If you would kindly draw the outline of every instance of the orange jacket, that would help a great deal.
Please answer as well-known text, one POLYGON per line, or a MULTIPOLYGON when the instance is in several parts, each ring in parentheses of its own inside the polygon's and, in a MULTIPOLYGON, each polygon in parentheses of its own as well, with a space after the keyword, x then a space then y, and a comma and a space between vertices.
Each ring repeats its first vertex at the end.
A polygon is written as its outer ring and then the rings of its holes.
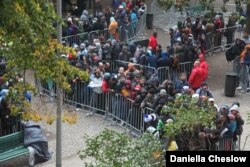
POLYGON ((113 35, 116 35, 117 33, 118 23, 116 21, 112 21, 109 26, 110 33, 113 35))
POLYGON ((246 49, 250 49, 250 44, 248 44, 244 47, 246 48, 241 52, 240 57, 240 63, 243 63, 244 61, 244 60, 246 53, 246 49))

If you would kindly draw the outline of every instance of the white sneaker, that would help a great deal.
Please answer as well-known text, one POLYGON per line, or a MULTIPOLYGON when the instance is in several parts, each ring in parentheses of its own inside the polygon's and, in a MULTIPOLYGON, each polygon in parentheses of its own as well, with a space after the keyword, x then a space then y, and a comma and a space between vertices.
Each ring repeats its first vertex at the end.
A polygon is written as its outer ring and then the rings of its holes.
POLYGON ((240 90, 242 89, 242 86, 239 86, 235 89, 240 90))
POLYGON ((86 114, 86 117, 89 117, 94 115, 94 113, 92 112, 90 112, 86 114))

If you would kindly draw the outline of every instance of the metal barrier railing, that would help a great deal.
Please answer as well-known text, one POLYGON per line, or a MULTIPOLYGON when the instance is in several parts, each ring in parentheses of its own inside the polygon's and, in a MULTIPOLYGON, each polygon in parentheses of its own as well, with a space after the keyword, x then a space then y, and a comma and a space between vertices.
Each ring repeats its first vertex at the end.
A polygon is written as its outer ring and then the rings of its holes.
POLYGON ((213 32, 210 32, 206 34, 206 38, 207 44, 206 49, 206 53, 212 53, 218 50, 219 49, 222 51, 226 50, 228 48, 235 43, 235 39, 241 39, 243 34, 241 30, 241 26, 240 25, 236 25, 236 26, 224 28, 218 29, 213 32))
POLYGON ((72 46, 74 44, 80 45, 82 43, 86 40, 89 40, 89 34, 87 33, 81 33, 79 34, 70 36, 62 37, 62 41, 64 41, 70 46, 72 46))
POLYGON ((182 62, 184 63, 180 63, 180 68, 179 73, 186 73, 187 74, 187 78, 189 78, 190 75, 193 67, 193 62, 182 62))
POLYGON ((234 151, 235 149, 235 142, 234 142, 232 137, 225 137, 221 139, 216 143, 216 150, 219 151, 234 151))
MULTIPOLYGON (((69 93, 64 92, 64 103, 67 103, 71 105, 78 105, 78 107, 87 107, 89 110, 89 115, 99 114, 104 115, 105 121, 111 125, 116 125, 119 123, 124 126, 124 127, 135 135, 138 136, 145 132, 146 128, 146 125, 144 121, 144 114, 150 114, 154 112, 154 110, 150 108, 142 108, 136 105, 134 105, 134 101, 120 94, 112 92, 103 93, 100 89, 89 88, 87 83, 79 81, 74 84, 76 91, 69 93)), ((215 145, 215 150, 220 151, 229 151, 240 150, 240 135, 238 140, 234 141, 232 137, 228 138, 223 138, 218 141, 215 145)), ((39 91, 44 92, 44 89, 49 93, 48 87, 46 83, 41 86, 46 86, 39 91)))
POLYGON ((7 118, 0 118, 0 137, 3 136, 17 132, 21 131, 22 129, 21 121, 21 117, 19 116, 10 116, 7 118))
POLYGON ((146 72, 150 74, 156 74, 156 70, 157 71, 154 67, 145 66, 138 64, 137 64, 130 62, 118 60, 114 60, 116 61, 111 62, 111 68, 113 72, 118 72, 119 67, 124 67, 126 69, 130 63, 131 63, 138 67, 143 67, 145 71, 146 72))
MULTIPOLYGON (((153 74, 157 74, 158 77, 160 82, 162 82, 167 79, 170 80, 174 80, 175 77, 177 79, 180 73, 187 73, 187 76, 189 76, 191 72, 193 65, 193 63, 191 62, 184 62, 179 64, 180 65, 180 69, 177 71, 172 69, 168 66, 156 68, 133 63, 135 66, 139 67, 143 67, 146 73, 153 74)), ((127 68, 129 63, 132 63, 130 62, 122 61, 118 60, 114 60, 116 61, 111 62, 111 66, 112 72, 118 72, 119 68, 119 67, 123 67, 127 68)))
POLYGON ((90 41, 88 42, 93 42, 94 39, 98 39, 101 37, 105 38, 104 39, 104 41, 106 41, 110 39, 116 39, 120 41, 121 42, 125 42, 130 41, 136 38, 137 35, 145 28, 146 24, 146 10, 144 13, 139 19, 129 23, 129 24, 116 28, 116 30, 107 28, 107 29, 102 30, 92 31, 88 33, 82 33, 70 36, 62 37, 62 40, 66 42, 71 46, 74 44, 80 45, 82 43, 86 40, 90 41))
POLYGON ((241 62, 240 66, 239 79, 239 86, 241 86, 243 90, 245 90, 247 93, 248 95, 250 91, 250 64, 242 64, 241 62))
POLYGON ((157 75, 159 79, 160 82, 162 82, 167 79, 171 79, 171 72, 169 67, 161 67, 157 69, 157 75))

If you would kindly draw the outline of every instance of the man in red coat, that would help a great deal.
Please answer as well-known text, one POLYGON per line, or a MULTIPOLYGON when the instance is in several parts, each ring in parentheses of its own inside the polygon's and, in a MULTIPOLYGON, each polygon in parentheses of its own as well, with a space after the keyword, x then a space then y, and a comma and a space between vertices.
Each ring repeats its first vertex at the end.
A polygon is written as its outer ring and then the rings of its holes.
POLYGON ((201 85, 204 79, 204 73, 202 69, 200 67, 200 63, 199 61, 195 61, 194 63, 194 67, 191 72, 188 83, 189 83, 193 90, 196 91, 201 85))
POLYGON ((154 54, 155 52, 156 54, 157 40, 157 34, 158 36, 157 32, 154 32, 152 36, 150 36, 149 40, 148 47, 151 47, 154 54))
POLYGON ((201 53, 202 54, 199 54, 200 67, 204 72, 204 82, 207 78, 208 74, 208 64, 205 59, 205 55, 201 53))

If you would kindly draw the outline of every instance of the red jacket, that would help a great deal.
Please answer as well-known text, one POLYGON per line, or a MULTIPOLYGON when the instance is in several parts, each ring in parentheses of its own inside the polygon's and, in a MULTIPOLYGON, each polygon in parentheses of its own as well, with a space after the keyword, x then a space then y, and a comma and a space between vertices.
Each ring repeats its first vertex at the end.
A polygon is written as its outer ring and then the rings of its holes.
POLYGON ((152 35, 149 39, 148 47, 152 47, 152 49, 155 53, 156 50, 157 44, 157 39, 152 35))
POLYGON ((197 66, 193 68, 190 75, 188 83, 190 84, 193 89, 195 89, 199 88, 204 80, 204 71, 198 66, 197 66))
POLYGON ((103 93, 107 93, 109 89, 108 82, 105 80, 103 80, 102 83, 102 91, 103 93))
POLYGON ((204 54, 200 54, 199 56, 200 62, 200 68, 202 68, 204 72, 204 82, 207 78, 208 74, 208 63, 206 62, 204 54))

